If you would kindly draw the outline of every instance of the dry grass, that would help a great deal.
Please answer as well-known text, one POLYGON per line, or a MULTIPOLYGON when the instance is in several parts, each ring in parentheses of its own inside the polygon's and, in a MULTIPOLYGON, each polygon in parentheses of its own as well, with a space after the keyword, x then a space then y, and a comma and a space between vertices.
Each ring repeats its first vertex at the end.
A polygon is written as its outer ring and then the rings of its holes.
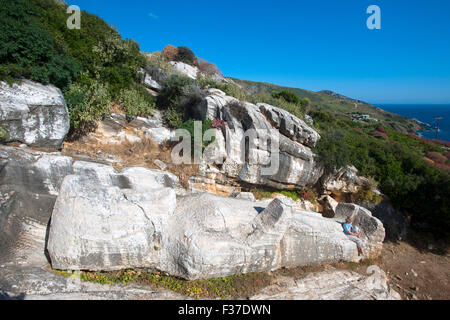
POLYGON ((153 162, 157 159, 167 164, 167 171, 173 173, 179 178, 181 184, 185 189, 189 186, 188 181, 190 177, 198 174, 198 165, 178 165, 172 164, 171 155, 173 145, 168 143, 164 145, 160 146, 156 144, 150 139, 146 138, 142 138, 140 142, 131 142, 127 140, 119 144, 107 144, 91 141, 87 142, 79 141, 64 144, 63 154, 69 156, 76 158, 81 155, 94 159, 113 157, 116 161, 112 164, 116 170, 120 171, 126 167, 142 167, 152 169, 161 169, 153 162))

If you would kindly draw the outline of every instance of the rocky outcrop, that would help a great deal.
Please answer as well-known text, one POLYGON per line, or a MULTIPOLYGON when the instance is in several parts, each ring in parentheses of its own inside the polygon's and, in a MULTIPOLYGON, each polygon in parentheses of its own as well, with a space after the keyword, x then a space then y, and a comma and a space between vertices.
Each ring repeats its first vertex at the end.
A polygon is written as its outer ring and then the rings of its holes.
MULTIPOLYGON (((114 270, 132 268, 149 268, 187 279, 210 278, 252 272, 271 271, 279 268, 346 261, 359 261, 356 245, 343 234, 341 225, 316 213, 295 210, 291 201, 277 197, 269 203, 221 197, 205 193, 192 194, 175 198, 175 192, 166 184, 156 181, 149 182, 142 173, 135 173, 140 179, 130 184, 120 180, 111 181, 112 185, 102 184, 100 179, 74 175, 65 178, 53 213, 48 242, 48 250, 54 268, 76 270, 114 270)), ((374 237, 369 237, 368 241, 379 241, 374 237)), ((369 225, 361 223, 361 229, 369 225)))
POLYGON ((156 128, 152 128, 145 131, 145 136, 149 138, 155 143, 159 145, 161 145, 175 137, 175 131, 169 129, 164 127, 160 127, 156 128))
POLYGON ((365 254, 368 257, 377 257, 381 252, 383 243, 385 236, 385 230, 382 222, 378 219, 372 216, 372 213, 368 210, 355 204, 341 203, 336 206, 336 212, 334 218, 338 223, 344 223, 346 218, 349 217, 353 220, 353 225, 358 226, 361 230, 361 238, 366 245, 365 254))
POLYGON ((104 144, 121 144, 125 142, 132 142, 130 143, 140 142, 145 138, 154 138, 156 143, 164 141, 170 138, 171 134, 170 130, 163 127, 163 116, 161 112, 155 110, 152 116, 147 118, 137 117, 128 120, 125 114, 112 113, 111 115, 105 116, 102 120, 97 122, 97 128, 94 132, 90 133, 86 136, 82 137, 83 143, 104 144))
POLYGON ((317 163, 314 155, 310 148, 314 146, 320 136, 302 121, 284 110, 265 104, 256 105, 246 102, 242 102, 232 97, 227 96, 222 91, 215 89, 210 89, 205 92, 202 102, 191 110, 203 119, 221 119, 226 121, 227 125, 216 133, 216 141, 209 146, 205 152, 208 162, 219 163, 223 173, 232 178, 242 182, 280 189, 292 189, 315 184, 324 171, 317 163), (271 164, 278 169, 268 174, 265 169, 271 164))
POLYGON ((319 134, 314 130, 308 126, 305 122, 299 119, 290 113, 280 108, 275 107, 265 103, 259 103, 257 105, 262 113, 263 113, 274 128, 279 130, 281 134, 282 134, 292 140, 298 142, 302 144, 310 147, 315 145, 320 138, 319 134))
POLYGON ((357 193, 360 188, 361 187, 367 184, 367 179, 363 177, 358 176, 358 170, 353 166, 349 166, 337 170, 333 173, 322 177, 323 184, 322 186, 325 192, 330 193, 336 192, 336 191, 344 193, 357 193))
POLYGON ((4 142, 20 142, 34 147, 53 148, 60 148, 64 139, 68 132, 70 127, 68 111, 63 95, 59 89, 51 85, 44 85, 30 81, 24 80, 23 82, 14 84, 10 86, 6 83, 0 81, 0 127, 6 130, 6 136, 2 138, 4 142))
POLYGON ((352 271, 331 269, 320 272, 312 273, 303 278, 296 279, 292 278, 284 277, 277 279, 275 283, 265 288, 253 297, 250 297, 251 300, 401 300, 400 295, 389 287, 387 276, 382 270, 375 266, 370 266, 367 271, 370 275, 362 275, 352 271))
POLYGON ((175 72, 190 78, 192 79, 196 79, 199 72, 198 68, 179 61, 171 61, 170 63, 173 67, 175 72))
POLYGON ((72 276, 68 277, 55 273, 47 267, 24 265, 16 266, 8 265, 0 268, 0 300, 98 300, 182 300, 190 299, 163 288, 155 288, 147 286, 139 286, 135 284, 131 284, 125 285, 121 284, 107 285, 82 281, 80 278, 80 273, 74 273, 72 276))

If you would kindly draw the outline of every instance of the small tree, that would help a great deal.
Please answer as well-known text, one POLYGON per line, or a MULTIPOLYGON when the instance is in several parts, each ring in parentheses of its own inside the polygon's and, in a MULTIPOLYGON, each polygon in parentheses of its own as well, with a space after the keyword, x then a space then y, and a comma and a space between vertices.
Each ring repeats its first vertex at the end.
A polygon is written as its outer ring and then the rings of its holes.
POLYGON ((182 46, 177 48, 178 49, 178 53, 175 59, 175 61, 177 61, 185 63, 190 65, 194 65, 194 61, 195 63, 197 59, 193 51, 186 47, 182 46))
POLYGON ((167 45, 163 50, 162 55, 163 53, 163 57, 169 61, 175 61, 179 53, 177 48, 171 45, 167 45))
POLYGON ((219 70, 215 64, 207 62, 206 62, 199 64, 199 71, 203 73, 210 76, 217 74, 221 74, 220 70, 219 70))

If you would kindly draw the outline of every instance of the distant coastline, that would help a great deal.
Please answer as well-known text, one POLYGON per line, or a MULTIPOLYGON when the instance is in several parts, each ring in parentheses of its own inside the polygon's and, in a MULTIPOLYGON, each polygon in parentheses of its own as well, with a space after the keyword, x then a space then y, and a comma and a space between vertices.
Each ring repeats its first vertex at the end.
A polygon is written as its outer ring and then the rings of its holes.
POLYGON ((436 135, 436 117, 443 117, 439 124, 438 140, 442 140, 450 143, 450 104, 374 104, 378 107, 390 112, 402 115, 411 119, 415 119, 420 123, 422 123, 425 130, 416 132, 420 136, 429 139, 435 139, 436 135))

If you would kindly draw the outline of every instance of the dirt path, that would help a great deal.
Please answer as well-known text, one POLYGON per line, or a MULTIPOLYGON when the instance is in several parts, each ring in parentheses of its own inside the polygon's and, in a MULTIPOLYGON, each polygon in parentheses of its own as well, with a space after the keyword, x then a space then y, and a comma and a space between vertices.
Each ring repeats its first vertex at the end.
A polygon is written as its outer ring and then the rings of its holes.
POLYGON ((391 243, 385 243, 382 258, 381 256, 379 266, 387 273, 391 284, 394 290, 398 291, 404 299, 430 299, 435 300, 450 299, 450 256, 446 253, 437 254, 434 250, 420 250, 405 242, 401 242, 397 244, 391 243))
MULTIPOLYGON (((418 248, 406 242, 400 242, 396 243, 389 242, 384 243, 382 255, 377 259, 369 262, 377 265, 385 271, 389 279, 390 286, 401 295, 404 300, 446 300, 450 299, 450 257, 448 252, 443 252, 433 247, 431 249, 418 248)), ((368 262, 356 265, 346 264, 349 268, 361 273, 365 272, 368 262)))

